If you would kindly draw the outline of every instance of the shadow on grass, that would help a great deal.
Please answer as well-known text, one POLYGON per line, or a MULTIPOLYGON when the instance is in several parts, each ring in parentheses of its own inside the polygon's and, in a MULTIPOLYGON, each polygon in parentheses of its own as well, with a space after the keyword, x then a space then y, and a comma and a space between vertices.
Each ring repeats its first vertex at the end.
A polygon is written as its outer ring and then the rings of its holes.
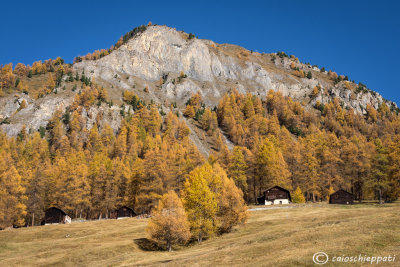
POLYGON ((165 251, 165 248, 164 248, 160 246, 155 242, 146 238, 137 238, 139 239, 134 239, 135 244, 137 244, 140 249, 146 251, 165 251))
MULTIPOLYGON (((158 244, 158 243, 149 239, 145 238, 139 238, 133 240, 134 242, 139 248, 140 249, 144 251, 167 251, 166 246, 158 244)), ((193 237, 184 245, 180 244, 182 245, 177 244, 173 245, 173 251, 176 251, 184 249, 189 247, 198 245, 197 239, 193 237)), ((205 237, 202 241, 207 240, 205 237)))

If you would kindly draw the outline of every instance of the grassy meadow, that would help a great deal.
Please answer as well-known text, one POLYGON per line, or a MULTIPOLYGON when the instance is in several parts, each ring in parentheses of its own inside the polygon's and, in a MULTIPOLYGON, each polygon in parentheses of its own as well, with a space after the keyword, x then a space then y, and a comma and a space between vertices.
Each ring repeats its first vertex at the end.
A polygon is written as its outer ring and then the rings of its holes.
MULTIPOLYGON (((146 239, 145 229, 148 219, 139 219, 133 218, 118 220, 108 220, 78 223, 67 225, 52 225, 0 231, 0 266, 131 266, 135 265, 148 266, 316 266, 312 260, 313 254, 322 250, 329 255, 346 256, 360 255, 377 256, 397 255, 396 261, 392 263, 379 264, 379 266, 400 266, 400 202, 381 206, 374 204, 360 204, 349 206, 318 204, 300 206, 292 208, 251 211, 249 221, 243 226, 235 228, 233 232, 204 241, 201 245, 192 243, 185 247, 175 247, 171 253, 159 250, 154 244, 146 239)), ((340 264, 328 262, 325 266, 363 266, 368 264, 344 263, 340 264)))

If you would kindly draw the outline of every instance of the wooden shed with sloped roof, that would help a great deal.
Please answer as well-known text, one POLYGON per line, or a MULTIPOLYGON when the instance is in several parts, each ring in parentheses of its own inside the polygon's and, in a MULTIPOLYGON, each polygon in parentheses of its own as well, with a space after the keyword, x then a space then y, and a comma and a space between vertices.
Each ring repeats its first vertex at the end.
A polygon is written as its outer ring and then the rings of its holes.
POLYGON ((354 196, 353 194, 342 189, 339 190, 331 194, 329 198, 329 204, 353 204, 354 202, 354 196))
POLYGON ((133 217, 137 215, 134 211, 134 210, 126 206, 121 206, 113 212, 112 213, 110 217, 111 218, 116 219, 120 218, 124 218, 133 217))
POLYGON ((264 191, 262 196, 257 199, 259 204, 264 205, 288 204, 291 202, 291 198, 289 190, 286 189, 279 186, 274 186, 274 187, 267 189, 269 190, 264 191))
POLYGON ((41 223, 42 225, 51 224, 66 224, 71 223, 71 219, 66 212, 56 207, 51 207, 46 210, 45 211, 45 216, 42 222, 41 223))

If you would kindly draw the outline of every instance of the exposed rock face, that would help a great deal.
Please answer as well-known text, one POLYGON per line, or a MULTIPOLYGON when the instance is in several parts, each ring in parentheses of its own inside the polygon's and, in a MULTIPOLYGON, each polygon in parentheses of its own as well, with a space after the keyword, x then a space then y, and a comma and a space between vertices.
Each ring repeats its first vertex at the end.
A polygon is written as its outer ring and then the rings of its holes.
POLYGON ((85 61, 76 65, 77 68, 85 68, 88 72, 93 71, 95 76, 99 76, 105 79, 112 79, 116 73, 134 76, 149 81, 157 81, 164 73, 171 72, 179 73, 183 71, 191 78, 201 81, 213 81, 213 75, 211 69, 211 56, 207 46, 203 41, 196 39, 187 42, 178 32, 170 28, 164 27, 150 27, 137 38, 132 39, 109 56, 96 61, 85 61))
MULTIPOLYGON (((220 45, 208 40, 189 39, 187 34, 165 26, 151 26, 108 55, 98 60, 83 61, 73 65, 74 71, 90 76, 107 89, 110 97, 116 103, 121 103, 121 95, 124 90, 131 90, 147 101, 151 100, 164 106, 167 111, 169 103, 176 102, 179 107, 183 108, 186 101, 193 93, 200 91, 207 105, 214 106, 224 94, 230 90, 235 89, 242 93, 248 92, 264 97, 269 90, 273 89, 304 103, 311 106, 317 102, 326 103, 337 97, 342 101, 344 107, 350 107, 359 112, 364 112, 366 105, 370 104, 376 108, 385 100, 377 93, 369 91, 357 93, 353 90, 348 89, 343 82, 334 85, 325 72, 321 73, 318 68, 303 64, 287 57, 280 58, 275 54, 266 54, 254 53, 234 45, 220 45), (309 79, 294 76, 291 67, 294 61, 298 68, 306 73, 311 70, 313 78, 309 79), (321 88, 320 93, 312 98, 309 97, 313 89, 318 84, 321 88), (142 90, 146 87, 146 93, 142 90)), ((15 97, 11 96, 0 98, 0 121, 5 118, 10 118, 10 123, 0 125, 9 135, 14 136, 19 132, 24 124, 33 132, 41 126, 45 126, 55 110, 59 108, 64 109, 72 103, 74 92, 68 94, 52 94, 35 101, 26 96, 15 97), (28 104, 27 108, 17 111, 23 98, 28 104)), ((121 119, 118 106, 110 107, 104 105, 85 110, 84 114, 87 118, 87 127, 90 128, 96 117, 100 114, 103 122, 109 123, 113 129, 117 132, 121 119)), ((389 106, 395 103, 388 102, 389 106)))
POLYGON ((47 123, 57 109, 61 109, 63 110, 72 102, 73 98, 62 94, 60 95, 48 95, 41 99, 35 101, 28 96, 24 95, 19 97, 13 96, 7 96, 0 99, 0 121, 3 118, 10 118, 12 123, 0 125, 1 129, 11 136, 16 136, 21 130, 24 124, 28 131, 37 131, 41 126, 45 127, 47 123), (19 110, 21 104, 24 99, 27 104, 26 108, 19 110))
MULTIPOLYGON (((108 56, 95 61, 85 61, 75 64, 74 68, 79 71, 84 70, 98 81, 103 81, 117 88, 125 89, 140 88, 146 86, 150 88, 156 102, 163 103, 167 100, 185 100, 193 93, 200 91, 209 105, 216 105, 220 97, 229 90, 235 88, 241 92, 250 92, 264 97, 268 90, 272 89, 299 100, 307 99, 314 87, 319 84, 322 88, 322 92, 329 92, 328 97, 319 96, 315 99, 307 101, 314 105, 317 100, 323 103, 330 101, 334 97, 339 97, 344 102, 344 106, 349 106, 361 113, 368 102, 377 108, 383 100, 379 94, 360 94, 350 99, 352 93, 341 84, 334 87, 329 80, 316 77, 311 79, 294 77, 291 73, 290 65, 293 60, 277 57, 275 64, 271 62, 271 55, 255 53, 251 53, 242 48, 231 45, 220 45, 208 40, 188 39, 186 34, 165 26, 152 26, 138 36, 130 40, 108 56), (161 77, 167 73, 169 77, 166 82, 160 87, 155 86, 161 77), (177 84, 176 79, 182 71, 188 76, 177 84), (115 79, 122 76, 128 76, 128 79, 115 79)), ((319 72, 318 68, 298 63, 298 66, 305 71, 319 72)))

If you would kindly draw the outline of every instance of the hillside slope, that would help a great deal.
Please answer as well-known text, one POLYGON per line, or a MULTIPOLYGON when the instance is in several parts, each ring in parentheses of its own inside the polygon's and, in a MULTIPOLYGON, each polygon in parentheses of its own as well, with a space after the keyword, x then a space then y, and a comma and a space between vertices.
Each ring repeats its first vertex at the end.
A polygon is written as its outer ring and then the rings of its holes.
MULTIPOLYGON (((105 220, 82 223, 73 223, 69 225, 53 225, 0 231, 0 266, 18 266, 22 265, 37 266, 55 265, 60 266, 174 266, 207 266, 211 265, 226 266, 313 266, 312 255, 319 251, 324 251, 330 256, 352 256, 357 255, 378 256, 399 255, 398 241, 400 237, 399 221, 399 203, 383 207, 372 205, 358 205, 342 207, 337 206, 317 205, 298 208, 268 210, 252 212, 248 223, 236 229, 231 233, 205 241, 200 245, 194 244, 187 247, 176 247, 173 252, 158 251, 145 237, 146 219, 105 220)), ((397 257, 395 262, 383 264, 385 266, 398 266, 397 257)), ((330 261, 324 266, 338 266, 330 261)), ((365 266, 365 264, 354 264, 354 266, 365 266)))

